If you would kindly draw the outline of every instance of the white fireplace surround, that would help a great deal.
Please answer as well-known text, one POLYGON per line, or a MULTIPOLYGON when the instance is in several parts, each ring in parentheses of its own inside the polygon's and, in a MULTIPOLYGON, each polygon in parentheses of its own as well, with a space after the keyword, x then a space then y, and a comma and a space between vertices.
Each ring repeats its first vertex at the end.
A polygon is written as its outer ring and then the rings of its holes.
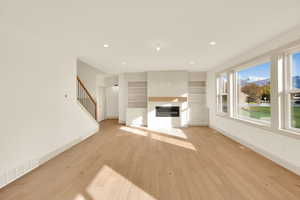
POLYGON ((148 118, 147 116, 148 122, 148 127, 151 128, 163 128, 182 127, 186 127, 188 123, 188 106, 187 102, 148 102, 148 118), (178 117, 157 117, 156 114, 156 109, 155 111, 156 106, 179 106, 180 108, 180 116, 178 117))

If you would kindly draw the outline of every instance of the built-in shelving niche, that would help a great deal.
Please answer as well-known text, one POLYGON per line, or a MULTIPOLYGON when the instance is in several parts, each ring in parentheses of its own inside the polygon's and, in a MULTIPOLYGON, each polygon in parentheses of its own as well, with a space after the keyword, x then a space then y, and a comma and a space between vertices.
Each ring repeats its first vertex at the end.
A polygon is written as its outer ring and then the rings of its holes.
POLYGON ((204 81, 190 81, 189 84, 189 102, 192 103, 204 103, 205 105, 206 91, 206 82, 204 81))
POLYGON ((135 81, 133 82, 128 82, 128 108, 146 108, 147 106, 147 82, 145 81, 135 81))
POLYGON ((189 94, 188 99, 190 112, 189 113, 189 124, 192 125, 207 125, 208 121, 208 110, 206 106, 206 82, 204 81, 190 81, 189 84, 189 94))

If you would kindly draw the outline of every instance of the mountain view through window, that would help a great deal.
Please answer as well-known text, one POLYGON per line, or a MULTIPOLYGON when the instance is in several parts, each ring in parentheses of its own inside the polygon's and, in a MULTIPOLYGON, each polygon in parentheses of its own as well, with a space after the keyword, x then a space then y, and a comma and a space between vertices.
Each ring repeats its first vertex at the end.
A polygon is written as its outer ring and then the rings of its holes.
POLYGON ((271 115, 271 108, 270 104, 271 100, 270 91, 270 70, 271 62, 262 64, 244 69, 237 72, 238 84, 238 114, 240 117, 253 119, 258 120, 266 121, 266 122, 270 121, 271 115))

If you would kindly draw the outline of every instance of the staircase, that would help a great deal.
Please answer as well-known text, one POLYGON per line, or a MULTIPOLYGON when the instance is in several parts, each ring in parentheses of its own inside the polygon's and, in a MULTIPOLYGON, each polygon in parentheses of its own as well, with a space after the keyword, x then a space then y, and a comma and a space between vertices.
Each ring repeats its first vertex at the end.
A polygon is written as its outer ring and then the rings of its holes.
POLYGON ((77 99, 87 111, 91 114, 93 118, 97 121, 97 104, 93 97, 91 95, 86 88, 83 83, 77 75, 77 99))

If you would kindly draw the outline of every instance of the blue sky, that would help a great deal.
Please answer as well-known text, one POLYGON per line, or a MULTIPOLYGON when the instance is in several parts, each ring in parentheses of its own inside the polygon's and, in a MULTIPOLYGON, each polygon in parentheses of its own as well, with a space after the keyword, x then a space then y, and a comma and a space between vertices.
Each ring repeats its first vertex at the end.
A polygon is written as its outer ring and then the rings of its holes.
POLYGON ((269 62, 267 63, 266 63, 254 66, 250 68, 248 68, 244 70, 239 71, 238 74, 239 79, 245 80, 249 78, 252 79, 249 81, 256 81, 260 80, 269 79, 270 77, 270 67, 271 63, 269 62))
MULTIPOLYGON (((245 80, 250 78, 249 82, 253 81, 257 81, 260 80, 269 79, 270 77, 270 68, 271 64, 269 61, 268 63, 260 64, 244 70, 242 70, 238 72, 238 76, 240 80, 245 80)), ((300 53, 297 53, 292 56, 293 64, 293 76, 300 76, 300 53)))
POLYGON ((294 54, 292 58, 293 60, 293 76, 300 76, 300 53, 295 53, 297 54, 294 54))

